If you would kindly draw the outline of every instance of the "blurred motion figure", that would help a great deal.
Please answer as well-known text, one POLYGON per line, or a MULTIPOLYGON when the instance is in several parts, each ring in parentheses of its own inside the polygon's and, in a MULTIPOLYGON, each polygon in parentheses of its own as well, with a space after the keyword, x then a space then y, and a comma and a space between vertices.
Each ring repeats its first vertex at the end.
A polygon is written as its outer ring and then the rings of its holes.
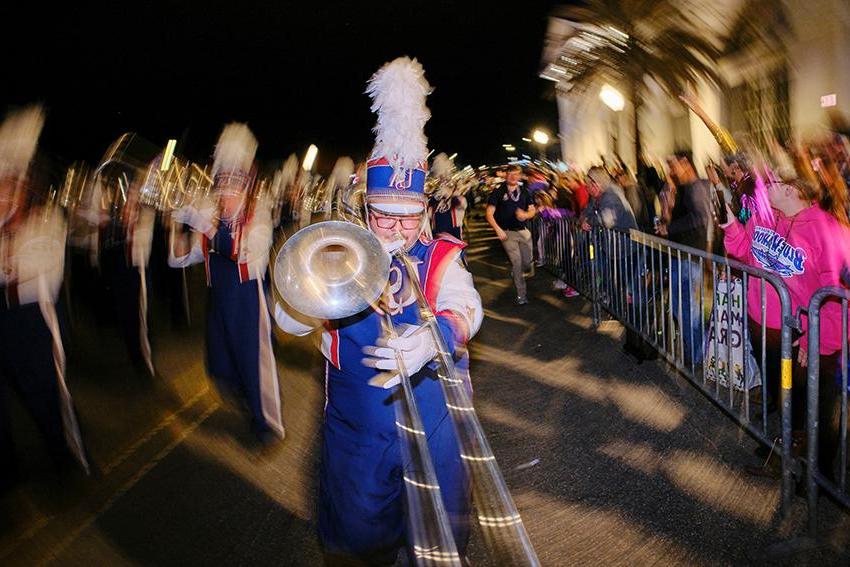
POLYGON ((69 470, 75 458, 87 472, 88 467, 71 398, 65 382, 65 357, 56 304, 64 270, 66 228, 62 213, 37 201, 36 193, 48 189, 37 177, 34 161, 38 140, 44 121, 43 109, 35 105, 9 114, 0 129, 0 345, 0 460, 0 490, 7 489, 17 477, 11 428, 5 398, 10 389, 16 391, 24 407, 31 415, 44 439, 55 466, 60 473, 69 470))
POLYGON ((261 442, 269 441, 272 434, 284 436, 277 371, 271 343, 271 324, 265 298, 266 272, 272 237, 272 204, 265 199, 254 199, 251 193, 257 140, 245 124, 232 123, 225 126, 218 140, 212 172, 214 180, 213 197, 183 206, 172 213, 172 220, 191 227, 191 234, 174 232, 169 253, 169 266, 181 267, 204 262, 209 292, 207 315, 207 368, 221 388, 247 404, 251 418, 251 430, 261 442))

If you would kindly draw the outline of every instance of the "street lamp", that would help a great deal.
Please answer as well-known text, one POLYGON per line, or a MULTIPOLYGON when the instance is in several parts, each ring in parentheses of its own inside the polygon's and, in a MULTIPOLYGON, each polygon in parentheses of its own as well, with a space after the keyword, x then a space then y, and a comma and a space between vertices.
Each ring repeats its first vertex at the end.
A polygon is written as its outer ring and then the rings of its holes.
POLYGON ((532 135, 533 141, 539 144, 544 146, 548 144, 549 138, 548 134, 541 130, 535 130, 532 135))
POLYGON ((545 148, 549 141, 549 136, 544 130, 536 129, 532 134, 532 138, 535 143, 539 145, 539 156, 541 160, 545 160, 545 148))
POLYGON ((604 84, 600 91, 599 97, 601 101, 612 110, 616 112, 622 111, 625 105, 624 99, 621 93, 613 87, 607 84, 604 84))

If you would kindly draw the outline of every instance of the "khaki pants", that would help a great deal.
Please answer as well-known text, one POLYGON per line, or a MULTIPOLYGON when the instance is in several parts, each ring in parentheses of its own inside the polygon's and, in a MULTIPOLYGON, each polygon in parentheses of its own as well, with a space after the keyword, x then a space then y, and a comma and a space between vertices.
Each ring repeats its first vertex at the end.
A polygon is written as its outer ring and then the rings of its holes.
POLYGON ((524 278, 524 272, 530 269, 532 260, 532 240, 530 231, 527 228, 519 231, 513 231, 509 230, 505 231, 507 235, 507 239, 501 242, 510 260, 512 267, 512 275, 518 298, 526 298, 526 284, 524 278))

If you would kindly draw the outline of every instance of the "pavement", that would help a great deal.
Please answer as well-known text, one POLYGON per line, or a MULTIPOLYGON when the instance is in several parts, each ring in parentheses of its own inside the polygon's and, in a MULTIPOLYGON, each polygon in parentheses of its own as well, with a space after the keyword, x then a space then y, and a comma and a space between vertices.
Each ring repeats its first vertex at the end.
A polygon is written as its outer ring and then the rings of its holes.
MULTIPOLYGON (((746 474, 745 468, 762 464, 753 441, 685 380, 657 361, 638 365, 622 348, 622 327, 612 320, 593 328, 589 304, 581 297, 565 298, 552 288, 553 277, 540 269, 529 280, 529 305, 515 305, 507 259, 496 239, 480 221, 472 221, 467 259, 485 307, 485 322, 471 345, 475 408, 543 565, 637 565, 850 564, 850 526, 845 515, 826 507, 816 548, 797 538, 806 517, 802 499, 797 497, 790 517, 780 518, 778 480, 746 474)), ((27 415, 17 407, 14 418, 19 466, 26 480, 0 501, 0 565, 319 565, 321 556, 315 530, 320 423, 324 397, 321 359, 311 339, 277 335, 276 353, 284 403, 285 441, 264 445, 254 442, 242 409, 220 397, 204 372, 203 319, 203 270, 188 270, 193 325, 173 327, 164 303, 154 298, 151 320, 156 376, 131 369, 116 329, 91 315, 91 301, 70 300, 69 382, 93 465, 93 474, 56 478, 27 415)), ((468 556, 472 565, 493 565, 474 532, 468 556)))

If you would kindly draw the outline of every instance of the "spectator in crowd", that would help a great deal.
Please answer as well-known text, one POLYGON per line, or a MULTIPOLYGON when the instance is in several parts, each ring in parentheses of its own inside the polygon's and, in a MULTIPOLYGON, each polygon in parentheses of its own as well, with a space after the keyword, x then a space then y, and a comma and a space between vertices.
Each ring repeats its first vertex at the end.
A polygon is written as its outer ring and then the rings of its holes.
POLYGON ((510 165, 507 169, 505 182, 498 189, 494 189, 488 199, 486 214, 486 219, 495 232, 504 247, 512 266, 512 275, 517 295, 516 300, 517 304, 524 305, 528 303, 524 272, 532 268, 532 237, 525 223, 535 217, 536 209, 528 192, 519 183, 522 171, 519 165, 510 165))
POLYGON ((725 157, 726 177, 730 179, 730 188, 732 195, 731 207, 735 217, 744 225, 752 215, 756 207, 755 196, 756 192, 755 179, 745 157, 741 154, 725 157))
MULTIPOLYGON (((656 228, 656 233, 676 243, 701 250, 711 250, 709 227, 712 221, 710 199, 710 186, 707 180, 698 178, 689 152, 677 152, 668 162, 675 191, 668 193, 673 197, 667 200, 669 221, 660 223, 656 228)), ((680 259, 673 257, 670 264, 670 276, 673 314, 677 319, 681 309, 680 330, 685 364, 700 365, 703 358, 703 334, 701 314, 698 309, 703 286, 703 276, 696 258, 682 258, 680 266, 680 259)))
POLYGON ((617 171, 616 180, 617 184, 622 187, 627 200, 633 212, 638 229, 644 232, 652 232, 654 227, 653 220, 655 209, 655 195, 651 190, 633 176, 628 168, 624 167, 617 171))
POLYGON ((587 176, 588 180, 587 191, 590 199, 581 216, 582 229, 586 231, 593 227, 615 228, 622 230, 637 228, 634 215, 621 187, 615 184, 611 177, 604 168, 597 166, 589 170, 587 176))
POLYGON ((587 205, 589 200, 589 196, 586 185, 579 176, 573 175, 566 184, 572 195, 573 203, 573 209, 577 215, 580 215, 587 205))
MULTIPOLYGON (((821 196, 817 186, 807 180, 795 179, 787 182, 777 181, 768 183, 767 192, 772 214, 755 214, 743 225, 735 219, 733 209, 729 208, 724 240, 729 254, 745 263, 780 275, 790 291, 792 313, 807 307, 815 291, 824 286, 839 286, 841 270, 850 263, 850 229, 816 203, 821 196)), ((821 426, 819 465, 823 475, 834 478, 833 468, 838 446, 838 422, 840 393, 835 380, 841 346, 841 310, 838 302, 826 302, 821 309, 821 336, 819 353, 808 353, 807 318, 803 318, 802 336, 795 337, 794 350, 792 425, 797 442, 802 442, 805 416, 805 403, 796 403, 806 399, 806 367, 811 356, 820 356, 819 403, 821 426)), ((768 386, 775 401, 779 399, 779 361, 782 320, 779 297, 771 285, 765 285, 765 300, 768 386)), ((762 329, 760 325, 762 309, 761 287, 756 279, 748 286, 748 308, 750 335, 755 340, 761 337, 762 329)))

